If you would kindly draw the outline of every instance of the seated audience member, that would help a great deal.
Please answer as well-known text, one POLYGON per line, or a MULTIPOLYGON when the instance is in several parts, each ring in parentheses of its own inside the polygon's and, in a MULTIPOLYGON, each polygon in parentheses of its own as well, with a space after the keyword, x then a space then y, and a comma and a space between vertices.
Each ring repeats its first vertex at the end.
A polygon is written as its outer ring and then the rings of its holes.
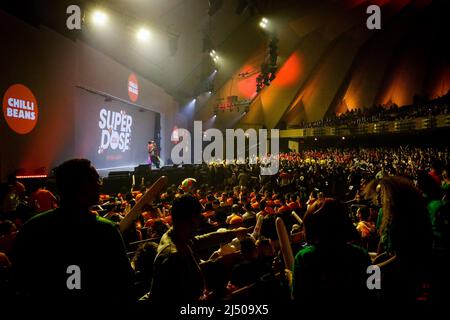
POLYGON ((310 194, 308 201, 306 202, 307 206, 308 207, 312 205, 316 200, 317 202, 317 193, 314 191, 313 190, 310 194))
POLYGON ((431 284, 432 282, 432 296, 433 302, 444 304, 448 302, 450 297, 450 291, 449 293, 450 283, 450 214, 450 189, 445 189, 446 193, 439 206, 435 209, 433 217, 435 221, 432 221, 433 233, 433 262, 431 284))
POLYGON ((248 228, 254 226, 256 223, 256 214, 252 211, 246 211, 242 217, 243 219, 243 225, 248 228))
POLYGON ((24 225, 17 238, 17 258, 14 266, 20 286, 21 297, 53 304, 57 301, 74 302, 80 301, 87 302, 107 301, 111 303, 130 300, 133 275, 132 269, 126 253, 122 237, 116 225, 92 212, 89 208, 98 203, 100 187, 99 175, 88 159, 72 159, 61 164, 56 170, 56 181, 61 199, 60 208, 40 214, 31 219, 24 225), (75 276, 78 268, 79 277, 75 276))
POLYGON ((444 166, 442 173, 442 186, 441 184, 442 189, 446 191, 446 190, 450 189, 450 164, 448 164, 444 166))
POLYGON ((276 217, 275 215, 268 215, 264 217, 260 232, 262 240, 263 239, 268 239, 272 247, 273 250, 277 255, 279 252, 280 245, 275 223, 276 217))
POLYGON ((153 239, 161 238, 167 231, 169 228, 169 227, 162 219, 158 218, 157 220, 156 218, 153 224, 149 229, 148 227, 147 234, 148 238, 153 239))
POLYGON ((215 211, 214 211, 212 202, 209 202, 205 204, 204 208, 204 212, 202 213, 204 217, 208 219, 214 216, 215 215, 215 211))
POLYGON ((0 209, 4 213, 10 213, 17 210, 18 207, 25 197, 25 191, 26 191, 25 187, 22 183, 17 180, 15 174, 9 174, 7 181, 7 189, 6 193, 3 198, 3 202, 0 209))
POLYGON ((378 254, 374 261, 381 268, 382 274, 381 290, 383 301, 388 302, 414 302, 419 296, 421 288, 429 281, 429 276, 432 245, 432 231, 425 204, 420 193, 409 179, 401 177, 385 177, 379 181, 375 194, 382 209, 382 216, 378 254))
POLYGON ((441 176, 444 165, 443 165, 442 161, 438 160, 434 160, 431 165, 431 169, 432 169, 429 173, 429 174, 437 184, 438 185, 440 186, 442 181, 442 176, 441 176))
POLYGON ((54 209, 58 206, 56 197, 53 194, 53 193, 47 190, 41 185, 39 185, 37 189, 32 193, 30 197, 30 201, 34 206, 37 212, 39 213, 54 209))
POLYGON ((361 245, 366 249, 370 251, 376 250, 378 237, 377 239, 376 227, 374 222, 370 221, 370 211, 368 207, 363 206, 358 208, 356 214, 356 218, 358 219, 358 223, 356 225, 356 229, 360 235, 361 241, 361 245))
POLYGON ((260 239, 255 242, 257 248, 258 254, 258 259, 271 266, 275 255, 273 248, 270 243, 271 242, 267 239, 260 239))
POLYGON ((241 218, 241 210, 239 205, 235 204, 233 204, 231 208, 231 215, 228 216, 226 222, 229 224, 231 224, 231 220, 236 217, 239 218, 241 218))
POLYGON ((268 265, 261 260, 258 259, 258 252, 257 248, 253 239, 249 237, 240 240, 240 248, 241 254, 243 261, 239 263, 234 267, 231 278, 230 283, 235 289, 244 287, 251 284, 256 282, 264 275, 271 272, 271 265, 268 265))
POLYGON ((189 194, 184 194, 173 201, 172 210, 172 219, 173 225, 163 236, 158 247, 158 253, 156 257, 152 284, 150 294, 150 302, 176 303, 197 301, 203 293, 203 277, 197 261, 193 254, 193 248, 209 247, 230 241, 236 236, 248 231, 242 228, 221 232, 215 232, 198 236, 194 235, 201 222, 203 217, 201 214, 202 208, 200 203, 197 198, 189 194))
POLYGON ((158 244, 154 242, 145 242, 140 245, 135 253, 133 258, 131 262, 133 268, 135 272, 135 289, 137 298, 141 297, 150 291, 151 283, 153 275, 153 265, 157 252, 158 244))
POLYGON ((344 209, 335 199, 325 198, 316 201, 308 207, 304 220, 304 229, 307 246, 300 250, 295 257, 293 276, 293 287, 292 294, 295 301, 301 303, 303 307, 308 307, 308 302, 333 303, 341 303, 352 305, 358 301, 364 301, 368 295, 368 290, 366 284, 367 276, 366 271, 371 262, 367 253, 362 248, 348 243, 354 236, 354 228, 344 209))
POLYGON ((10 259, 14 258, 13 257, 14 251, 14 247, 16 242, 17 230, 16 226, 12 221, 8 220, 3 220, 5 221, 0 221, 0 252, 3 252, 10 259))
POLYGON ((201 299, 202 300, 210 302, 220 302, 228 299, 229 293, 227 287, 227 282, 228 277, 226 268, 223 260, 224 259, 220 258, 215 260, 210 260, 206 262, 201 264, 201 270, 204 277, 205 287, 204 293, 201 299))

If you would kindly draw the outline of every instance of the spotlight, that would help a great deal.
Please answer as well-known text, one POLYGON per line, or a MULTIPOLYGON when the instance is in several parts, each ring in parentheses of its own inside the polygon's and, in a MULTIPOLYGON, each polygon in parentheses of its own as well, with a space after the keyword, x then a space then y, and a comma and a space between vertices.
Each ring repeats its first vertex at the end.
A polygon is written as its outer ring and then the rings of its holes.
POLYGON ((260 27, 264 29, 266 29, 268 25, 269 22, 268 19, 264 18, 262 18, 259 24, 260 27))
POLYGON ((343 135, 342 138, 342 140, 345 140, 346 139, 343 135))
POLYGON ((313 139, 316 141, 319 139, 315 138, 313 139))
POLYGON ((93 12, 92 17, 92 22, 97 25, 101 26, 105 25, 108 19, 108 17, 106 13, 102 11, 98 10, 97 10, 93 12))
POLYGON ((149 37, 150 37, 150 33, 148 29, 144 28, 141 28, 137 31, 136 36, 140 41, 148 41, 149 37))
POLYGON ((216 62, 217 62, 219 57, 216 52, 215 50, 211 50, 210 55, 213 59, 215 63, 216 62))
POLYGON ((196 102, 197 99, 195 98, 194 97, 192 101, 195 102, 196 102))

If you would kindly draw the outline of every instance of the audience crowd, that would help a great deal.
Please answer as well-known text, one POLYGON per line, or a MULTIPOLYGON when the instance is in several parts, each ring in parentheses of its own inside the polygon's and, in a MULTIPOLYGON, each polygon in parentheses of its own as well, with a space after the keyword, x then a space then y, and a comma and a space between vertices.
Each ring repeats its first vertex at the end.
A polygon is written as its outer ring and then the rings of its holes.
POLYGON ((278 156, 280 168, 276 176, 259 175, 259 164, 227 164, 220 162, 198 165, 193 174, 177 184, 167 185, 161 190, 161 184, 133 186, 127 193, 105 194, 101 193, 101 179, 88 160, 74 159, 61 164, 55 172, 57 190, 48 191, 45 182, 18 181, 12 174, 0 190, 0 301, 15 299, 70 299, 74 301, 139 301, 143 303, 212 301, 245 301, 292 302, 304 305, 318 300, 351 303, 372 301, 390 303, 396 301, 433 303, 447 301, 449 287, 450 212, 449 201, 450 177, 449 149, 400 147, 396 149, 376 148, 311 150, 298 153, 285 153, 278 156), (276 218, 281 218, 287 231, 294 259, 291 265, 284 258, 279 231, 276 226, 276 218), (368 268, 371 264, 380 268, 380 287, 368 289, 368 268), (67 268, 73 264, 81 269, 81 282, 79 290, 71 288, 70 273, 67 268))
POLYGON ((370 108, 362 108, 348 109, 344 112, 339 114, 334 114, 327 116, 320 120, 311 122, 302 122, 300 125, 301 128, 312 128, 327 127, 346 126, 350 128, 353 128, 363 124, 374 123, 385 121, 397 121, 449 114, 448 99, 447 97, 447 103, 445 100, 434 103, 425 103, 409 105, 400 107, 395 104, 388 106, 374 106, 370 108))

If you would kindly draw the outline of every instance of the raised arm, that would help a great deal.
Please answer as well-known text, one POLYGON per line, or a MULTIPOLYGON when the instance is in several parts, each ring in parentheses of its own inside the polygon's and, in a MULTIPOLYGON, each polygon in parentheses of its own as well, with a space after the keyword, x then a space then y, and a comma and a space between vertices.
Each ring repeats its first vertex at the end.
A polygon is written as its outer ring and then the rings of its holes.
POLYGON ((142 206, 146 204, 151 203, 159 194, 163 188, 167 183, 168 179, 166 176, 162 176, 155 182, 131 209, 130 211, 119 224, 119 229, 123 234, 132 224, 139 216, 141 213, 142 206))

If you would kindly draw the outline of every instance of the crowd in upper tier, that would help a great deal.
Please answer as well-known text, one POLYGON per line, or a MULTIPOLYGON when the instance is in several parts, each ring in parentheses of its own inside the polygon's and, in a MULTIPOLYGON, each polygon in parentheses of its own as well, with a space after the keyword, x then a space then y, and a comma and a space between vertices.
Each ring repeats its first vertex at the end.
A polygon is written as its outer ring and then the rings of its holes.
POLYGON ((443 98, 437 100, 399 107, 399 106, 395 104, 388 106, 374 106, 370 108, 362 108, 348 109, 342 113, 335 113, 317 121, 307 122, 303 121, 300 125, 301 128, 336 127, 334 126, 347 126, 351 128, 356 127, 363 124, 374 123, 385 121, 396 121, 442 115, 449 115, 448 95, 447 93, 447 101, 443 98))

